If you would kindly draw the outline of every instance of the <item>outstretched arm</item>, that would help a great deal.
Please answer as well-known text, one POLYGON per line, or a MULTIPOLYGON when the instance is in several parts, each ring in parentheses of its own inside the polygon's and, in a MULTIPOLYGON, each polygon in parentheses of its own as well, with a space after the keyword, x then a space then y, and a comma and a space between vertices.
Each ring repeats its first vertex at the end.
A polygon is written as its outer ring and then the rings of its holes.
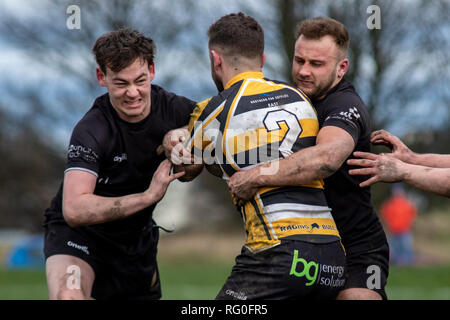
POLYGON ((320 130, 316 140, 316 145, 301 150, 281 160, 267 164, 254 167, 252 169, 235 173, 230 179, 228 184, 235 197, 247 201, 252 198, 260 187, 281 186, 296 186, 308 183, 318 179, 323 179, 331 175, 340 168, 344 161, 351 153, 354 148, 354 141, 350 134, 338 127, 332 126, 326 126, 320 130))
POLYGON ((406 163, 439 168, 450 168, 450 155, 438 154, 420 154, 416 153, 411 150, 397 137, 389 132, 385 130, 379 130, 373 132, 371 136, 371 142, 374 144, 379 144, 384 145, 390 148, 392 152, 392 156, 406 163))
POLYGON ((97 224, 111 221, 123 218, 131 215, 161 200, 165 193, 170 183, 184 174, 180 173, 170 175, 171 164, 168 160, 164 160, 160 165, 154 174, 148 189, 142 193, 132 194, 120 197, 104 197, 93 194, 97 177, 90 173, 79 170, 73 170, 66 172, 64 179, 63 198, 63 215, 67 223, 73 227, 83 226, 97 224))
POLYGON ((355 166, 361 166, 364 168, 348 170, 351 175, 372 175, 372 177, 359 185, 362 187, 368 186, 380 181, 385 182, 403 182, 420 189, 448 197, 450 197, 450 168, 433 168, 425 166, 415 165, 406 163, 396 158, 389 154, 381 154, 377 155, 372 153, 356 152, 353 155, 362 159, 348 159, 347 164, 355 166))

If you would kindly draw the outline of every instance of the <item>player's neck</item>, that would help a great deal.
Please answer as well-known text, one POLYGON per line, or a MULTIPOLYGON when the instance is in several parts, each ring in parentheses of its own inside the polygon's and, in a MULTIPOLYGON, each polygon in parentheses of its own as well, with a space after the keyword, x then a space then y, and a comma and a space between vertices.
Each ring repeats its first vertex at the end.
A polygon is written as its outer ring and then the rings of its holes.
POLYGON ((249 72, 262 72, 261 68, 241 67, 231 67, 225 69, 223 75, 222 79, 222 83, 224 87, 229 83, 229 81, 238 75, 242 73, 249 72))

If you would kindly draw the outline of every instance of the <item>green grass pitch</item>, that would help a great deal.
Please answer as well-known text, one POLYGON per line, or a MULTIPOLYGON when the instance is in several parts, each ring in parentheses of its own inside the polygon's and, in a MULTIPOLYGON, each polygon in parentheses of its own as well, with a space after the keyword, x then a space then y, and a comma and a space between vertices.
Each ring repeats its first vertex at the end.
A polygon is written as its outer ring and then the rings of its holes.
MULTIPOLYGON (((184 258, 180 260, 160 260, 159 264, 162 284, 163 299, 170 300, 207 300, 214 299, 231 270, 232 262, 227 263, 223 262, 184 258)), ((390 275, 388 281, 387 293, 390 299, 399 300, 414 299, 423 299, 450 300, 450 266, 434 266, 432 267, 391 267, 390 275)), ((34 300, 47 299, 48 297, 44 271, 22 270, 12 270, 0 269, 0 300, 34 300)))

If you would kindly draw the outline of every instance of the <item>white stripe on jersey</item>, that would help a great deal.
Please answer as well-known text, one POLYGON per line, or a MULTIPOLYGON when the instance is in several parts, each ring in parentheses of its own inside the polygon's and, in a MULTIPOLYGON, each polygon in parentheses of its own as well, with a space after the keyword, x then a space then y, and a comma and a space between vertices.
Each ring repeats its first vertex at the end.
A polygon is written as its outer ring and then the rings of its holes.
POLYGON ((259 109, 250 111, 234 116, 230 120, 227 132, 227 138, 231 138, 238 135, 248 131, 254 130, 260 128, 264 126, 263 121, 266 114, 271 111, 281 110, 285 110, 290 112, 296 115, 298 119, 317 119, 316 115, 310 104, 305 101, 298 101, 295 102, 279 106, 268 108, 259 109))
POLYGON ((333 219, 330 208, 326 206, 318 206, 301 204, 289 203, 282 203, 278 204, 275 204, 264 206, 264 212, 265 216, 269 222, 277 221, 282 219, 293 218, 324 218, 333 219))
POLYGON ((87 172, 92 174, 96 176, 97 177, 98 177, 98 173, 96 173, 96 172, 85 168, 79 167, 73 167, 66 169, 64 172, 64 174, 69 171, 76 170, 87 172))

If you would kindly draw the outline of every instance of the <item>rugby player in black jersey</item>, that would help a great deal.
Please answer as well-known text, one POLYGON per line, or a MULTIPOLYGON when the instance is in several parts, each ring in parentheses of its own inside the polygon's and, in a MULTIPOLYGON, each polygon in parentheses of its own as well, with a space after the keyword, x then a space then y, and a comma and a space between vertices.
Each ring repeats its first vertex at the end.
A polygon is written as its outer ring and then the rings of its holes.
POLYGON ((170 175, 171 163, 156 151, 165 134, 170 130, 187 124, 195 102, 166 91, 160 87, 151 83, 155 75, 154 57, 155 47, 151 39, 134 30, 123 29, 102 35, 94 44, 93 51, 99 67, 96 71, 99 84, 107 88, 107 93, 97 98, 92 107, 77 124, 71 136, 64 179, 57 194, 45 214, 45 243, 46 271, 50 299, 160 299, 161 293, 156 257, 158 238, 158 229, 152 218, 152 213, 158 201, 163 197, 170 182, 180 177, 183 173, 170 175))
POLYGON ((331 208, 346 251, 346 286, 340 293, 337 299, 386 299, 385 287, 389 268, 389 248, 384 231, 371 202, 370 189, 358 187, 360 183, 366 180, 368 176, 351 176, 348 172, 350 167, 345 161, 356 151, 368 152, 370 148, 370 119, 367 109, 351 83, 343 79, 349 64, 346 56, 349 40, 347 29, 340 22, 329 18, 315 18, 303 21, 298 25, 292 71, 293 79, 297 86, 308 95, 317 111, 319 120, 320 130, 317 136, 316 146, 301 150, 278 162, 280 167, 276 175, 262 175, 260 167, 234 173, 229 182, 229 187, 236 197, 246 200, 252 197, 258 188, 265 186, 296 185, 316 179, 325 179, 325 192, 328 204, 331 208))

